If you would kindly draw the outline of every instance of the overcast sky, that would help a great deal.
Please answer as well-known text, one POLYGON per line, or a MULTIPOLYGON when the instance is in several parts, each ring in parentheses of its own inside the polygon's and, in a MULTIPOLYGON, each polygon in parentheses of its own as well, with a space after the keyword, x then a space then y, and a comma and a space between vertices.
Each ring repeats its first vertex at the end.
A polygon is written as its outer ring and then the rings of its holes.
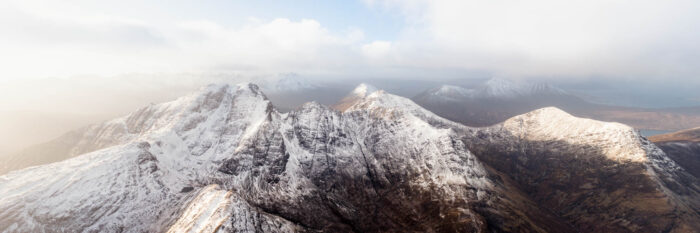
POLYGON ((78 126, 123 115, 149 103, 171 100, 209 83, 250 81, 258 83, 288 74, 311 80, 343 82, 348 85, 370 80, 390 88, 397 82, 405 87, 430 88, 443 82, 457 84, 491 77, 548 82, 602 102, 629 106, 662 107, 700 105, 700 0, 445 0, 373 0, 341 1, 297 0, 293 1, 245 0, 198 1, 192 0, 125 0, 115 1, 81 0, 1 0, 0 8, 0 154, 53 138, 78 126))
MULTIPOLYGON (((618 82, 700 83, 700 0, 536 0, 524 1, 502 0, 445 0, 427 1, 415 0, 315 1, 200 1, 182 0, 160 1, 129 0, 119 1, 69 0, 5 0, 0 3, 0 95, 0 110, 16 109, 32 101, 43 102, 48 97, 31 94, 31 86, 44 85, 42 92, 55 90, 45 80, 90 80, 90 85, 132 88, 134 84, 118 84, 122 76, 155 77, 152 85, 180 83, 195 85, 213 80, 222 75, 264 77, 282 73, 294 73, 304 76, 332 79, 341 77, 426 78, 467 78, 471 75, 516 79, 542 79, 558 81, 607 80, 618 82), (183 73, 193 77, 182 79, 183 73)), ((77 89, 70 81, 64 81, 61 85, 77 89)))

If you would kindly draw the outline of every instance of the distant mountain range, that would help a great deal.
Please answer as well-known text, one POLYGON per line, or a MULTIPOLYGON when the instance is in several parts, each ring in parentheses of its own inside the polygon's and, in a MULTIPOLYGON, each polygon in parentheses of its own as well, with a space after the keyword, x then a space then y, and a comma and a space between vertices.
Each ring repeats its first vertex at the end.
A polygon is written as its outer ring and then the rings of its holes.
POLYGON ((589 104, 579 98, 568 94, 564 91, 548 85, 516 83, 500 79, 491 79, 473 88, 465 88, 457 86, 445 85, 426 91, 412 98, 416 103, 437 114, 449 119, 471 126, 487 126, 502 122, 511 117, 544 107, 553 106, 559 107, 570 106, 583 106, 589 104))
POLYGON ((648 109, 605 105, 592 103, 556 87, 547 84, 515 82, 501 79, 492 79, 472 88, 467 88, 450 85, 445 85, 428 90, 412 98, 417 103, 443 117, 471 126, 487 126, 501 122, 511 117, 543 107, 554 106, 578 116, 607 121, 612 121, 624 123, 639 129, 664 130, 670 131, 690 128, 700 126, 700 108, 648 109))
MULTIPOLYGON (((700 181, 634 129, 625 125, 575 117, 555 107, 543 108, 513 117, 489 127, 469 127, 443 118, 407 99, 365 84, 359 85, 332 108, 311 101, 283 114, 255 84, 244 83, 236 85, 211 85, 195 93, 173 101, 144 107, 126 116, 82 129, 54 141, 63 145, 52 155, 49 160, 31 153, 17 160, 31 160, 31 166, 0 176, 0 231, 5 232, 425 232, 693 232, 700 228, 700 181)), ((472 95, 493 98, 516 99, 553 88, 526 88, 514 94, 502 86, 472 95)), ((567 95, 556 91, 552 96, 567 95)))

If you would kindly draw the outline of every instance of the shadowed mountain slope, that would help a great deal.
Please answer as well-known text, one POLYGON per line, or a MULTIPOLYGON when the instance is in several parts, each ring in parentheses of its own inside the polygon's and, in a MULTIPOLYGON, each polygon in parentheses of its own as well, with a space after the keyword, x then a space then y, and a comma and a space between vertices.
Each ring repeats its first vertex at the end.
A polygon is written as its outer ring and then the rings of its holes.
POLYGON ((142 232, 146 231, 261 232, 400 232, 411 231, 434 232, 691 232, 698 229, 698 181, 628 126, 577 118, 555 108, 546 108, 515 117, 493 127, 471 128, 444 119, 408 100, 361 84, 334 109, 312 102, 286 113, 280 113, 255 84, 210 85, 197 93, 170 102, 146 107, 127 116, 94 127, 77 140, 90 152, 59 162, 22 169, 0 176, 0 231, 21 232, 61 231, 142 232))
POLYGON ((664 151, 667 155, 696 177, 700 177, 700 128, 696 128, 692 129, 666 134, 652 136, 648 138, 664 151))

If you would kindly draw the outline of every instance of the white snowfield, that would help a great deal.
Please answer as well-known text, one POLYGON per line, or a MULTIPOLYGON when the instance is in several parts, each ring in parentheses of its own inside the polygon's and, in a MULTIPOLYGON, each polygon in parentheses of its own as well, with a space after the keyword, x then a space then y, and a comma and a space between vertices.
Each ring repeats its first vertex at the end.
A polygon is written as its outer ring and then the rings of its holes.
MULTIPOLYGON (((419 175, 413 182, 420 187, 439 186, 449 196, 456 198, 464 195, 461 187, 471 187, 479 198, 500 188, 487 177, 488 173, 482 164, 459 140, 459 132, 470 129, 441 118, 405 98, 385 93, 368 85, 362 85, 352 92, 358 96, 352 106, 342 113, 314 103, 309 103, 290 113, 280 114, 254 84, 211 85, 194 94, 166 103, 149 106, 127 116, 106 123, 109 129, 95 132, 101 140, 113 139, 106 148, 60 162, 23 169, 0 177, 0 232, 163 232, 166 228, 170 232, 287 232, 300 230, 302 226, 279 216, 260 210, 273 205, 294 207, 303 199, 330 190, 319 179, 334 179, 340 176, 363 177, 379 185, 391 183, 386 177, 398 171, 419 175)), ((655 147, 641 144, 640 136, 627 126, 576 118, 557 109, 547 108, 510 119, 501 126, 511 133, 532 140, 562 140, 574 143, 606 145, 606 153, 610 158, 644 162, 655 147)), ((662 166, 676 168, 673 162, 664 160, 662 166)), ((475 214, 465 210, 465 215, 475 214)))
POLYGON ((195 198, 189 202, 187 207, 182 214, 170 228, 167 233, 186 233, 209 232, 214 232, 220 228, 231 215, 230 209, 232 202, 231 197, 233 192, 219 189, 219 185, 210 185, 203 188, 195 198))
POLYGON ((589 145, 593 146, 598 145, 610 145, 603 147, 605 156, 612 160, 623 160, 635 162, 643 162, 647 161, 646 152, 642 146, 641 137, 637 131, 630 127, 623 124, 611 122, 604 122, 588 119, 575 117, 559 109, 552 107, 548 107, 540 109, 509 119, 502 124, 505 129, 525 140, 536 141, 562 141, 570 144, 589 145), (617 143, 611 144, 607 142, 615 142, 617 143))

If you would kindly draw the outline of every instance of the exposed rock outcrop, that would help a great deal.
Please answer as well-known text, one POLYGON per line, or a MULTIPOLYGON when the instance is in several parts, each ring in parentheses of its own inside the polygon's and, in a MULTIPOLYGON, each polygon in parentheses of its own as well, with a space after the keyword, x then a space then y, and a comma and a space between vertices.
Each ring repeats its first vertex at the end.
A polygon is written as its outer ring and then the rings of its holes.
POLYGON ((147 107, 119 120, 120 130, 105 131, 100 138, 120 140, 112 146, 56 163, 23 169, 0 177, 0 231, 130 232, 161 231, 184 232, 194 230, 226 232, 403 232, 587 232, 602 231, 639 232, 665 231, 682 232, 698 228, 698 182, 655 147, 624 125, 578 119, 556 109, 543 109, 517 117, 491 128, 469 128, 441 118, 404 98, 362 86, 343 102, 342 112, 312 102, 288 113, 279 113, 255 84, 211 85, 195 94, 167 103, 147 107))

